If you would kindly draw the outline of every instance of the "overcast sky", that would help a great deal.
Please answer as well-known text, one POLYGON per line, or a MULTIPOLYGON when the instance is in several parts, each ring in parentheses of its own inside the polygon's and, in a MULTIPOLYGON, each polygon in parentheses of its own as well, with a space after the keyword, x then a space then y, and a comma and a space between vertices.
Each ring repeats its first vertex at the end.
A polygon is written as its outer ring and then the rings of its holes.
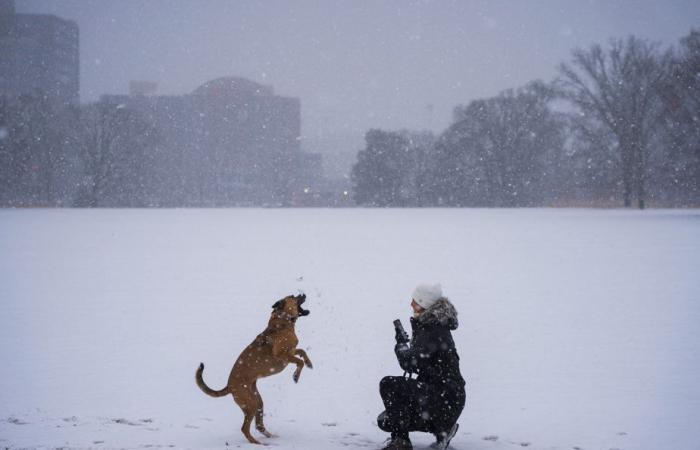
POLYGON ((277 94, 301 98, 303 134, 313 141, 323 136, 361 136, 369 127, 443 130, 450 122, 453 106, 493 95, 506 88, 520 86, 533 79, 551 80, 556 74, 556 65, 569 57, 571 49, 631 34, 673 45, 694 26, 700 29, 700 1, 695 0, 455 1, 349 1, 118 0, 16 0, 19 13, 49 13, 77 21, 81 35, 81 100, 90 101, 105 93, 127 93, 129 80, 150 80, 158 82, 160 94, 187 94, 206 81, 222 76, 235 75, 273 86, 277 94))

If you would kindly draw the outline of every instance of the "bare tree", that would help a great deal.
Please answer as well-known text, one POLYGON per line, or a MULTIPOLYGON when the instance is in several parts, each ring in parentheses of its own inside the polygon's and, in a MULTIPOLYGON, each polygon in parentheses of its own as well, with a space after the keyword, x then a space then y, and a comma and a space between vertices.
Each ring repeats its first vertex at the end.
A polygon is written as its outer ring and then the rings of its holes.
POLYGON ((621 170, 618 155, 617 140, 612 132, 598 121, 593 119, 583 120, 579 113, 567 114, 568 163, 562 168, 567 186, 569 199, 577 204, 612 205, 619 199, 621 189, 621 170))
POLYGON ((424 196, 427 187, 430 163, 430 160, 436 139, 433 133, 428 131, 416 131, 402 130, 398 133, 404 137, 408 145, 407 156, 403 170, 401 191, 407 205, 416 206, 424 206, 428 203, 428 199, 424 196))
POLYGON ((659 156, 663 163, 661 173, 665 196, 683 204, 697 206, 700 202, 700 30, 694 30, 681 39, 680 47, 674 55, 671 69, 659 91, 661 95, 664 115, 664 132, 661 136, 663 150, 659 156))
POLYGON ((399 133, 372 129, 365 134, 366 148, 358 152, 358 159, 352 170, 351 177, 353 184, 353 195, 356 202, 361 205, 385 207, 392 206, 404 206, 409 202, 405 196, 406 170, 411 161, 409 140, 399 133))
POLYGON ((639 207, 644 209, 646 196, 645 185, 648 169, 647 164, 650 138, 660 125, 657 104, 657 84, 665 77, 671 52, 660 52, 659 45, 631 36, 625 39, 616 39, 611 41, 608 49, 604 50, 600 45, 594 45, 589 50, 575 49, 571 65, 563 63, 559 69, 561 75, 557 82, 560 94, 580 109, 582 121, 594 120, 608 128, 616 138, 622 177, 624 205, 630 207, 633 194, 637 197, 639 207))
POLYGON ((540 82, 533 82, 520 89, 506 91, 491 99, 473 101, 469 105, 455 109, 455 122, 441 137, 436 146, 436 159, 432 176, 438 203, 459 206, 534 206, 556 197, 556 189, 551 183, 559 165, 564 143, 563 124, 559 117, 548 107, 553 95, 548 87, 540 82))
POLYGON ((69 133, 74 115, 72 109, 47 99, 43 94, 31 95, 24 94, 15 98, 0 98, 0 203, 19 206, 60 206, 69 195, 66 181, 69 176, 70 166, 68 161, 69 133))
POLYGON ((103 100, 84 107, 81 113, 79 136, 80 153, 85 173, 85 179, 76 204, 91 207, 112 205, 141 206, 145 183, 146 171, 149 166, 147 153, 153 144, 155 135, 153 127, 135 112, 124 105, 103 100))

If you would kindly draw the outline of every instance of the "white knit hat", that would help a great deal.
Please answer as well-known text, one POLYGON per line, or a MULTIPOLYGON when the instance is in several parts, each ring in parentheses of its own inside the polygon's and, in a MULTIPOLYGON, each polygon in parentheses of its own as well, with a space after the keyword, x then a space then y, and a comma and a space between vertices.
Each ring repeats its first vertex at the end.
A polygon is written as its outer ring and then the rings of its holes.
POLYGON ((422 308, 426 309, 433 305, 438 300, 443 297, 442 289, 440 284, 419 284, 415 289, 412 295, 413 300, 415 300, 422 308))

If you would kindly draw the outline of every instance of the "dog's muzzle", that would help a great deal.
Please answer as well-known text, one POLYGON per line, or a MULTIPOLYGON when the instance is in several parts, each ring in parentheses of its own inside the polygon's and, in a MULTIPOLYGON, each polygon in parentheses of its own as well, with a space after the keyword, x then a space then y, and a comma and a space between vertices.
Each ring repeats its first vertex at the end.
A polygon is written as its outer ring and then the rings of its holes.
POLYGON ((297 296, 298 306, 298 310, 299 316, 306 316, 310 314, 310 311, 304 309, 300 306, 305 302, 306 298, 306 294, 300 294, 302 295, 297 296))

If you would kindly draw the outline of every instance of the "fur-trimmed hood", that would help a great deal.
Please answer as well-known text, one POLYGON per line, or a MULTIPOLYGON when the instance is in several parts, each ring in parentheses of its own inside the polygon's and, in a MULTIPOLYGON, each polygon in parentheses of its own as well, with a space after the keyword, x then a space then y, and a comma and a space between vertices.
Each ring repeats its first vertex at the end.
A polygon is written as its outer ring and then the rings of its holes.
POLYGON ((458 327, 458 313, 454 306, 446 297, 442 297, 418 316, 415 320, 422 325, 441 325, 447 327, 451 330, 456 330, 458 327))

